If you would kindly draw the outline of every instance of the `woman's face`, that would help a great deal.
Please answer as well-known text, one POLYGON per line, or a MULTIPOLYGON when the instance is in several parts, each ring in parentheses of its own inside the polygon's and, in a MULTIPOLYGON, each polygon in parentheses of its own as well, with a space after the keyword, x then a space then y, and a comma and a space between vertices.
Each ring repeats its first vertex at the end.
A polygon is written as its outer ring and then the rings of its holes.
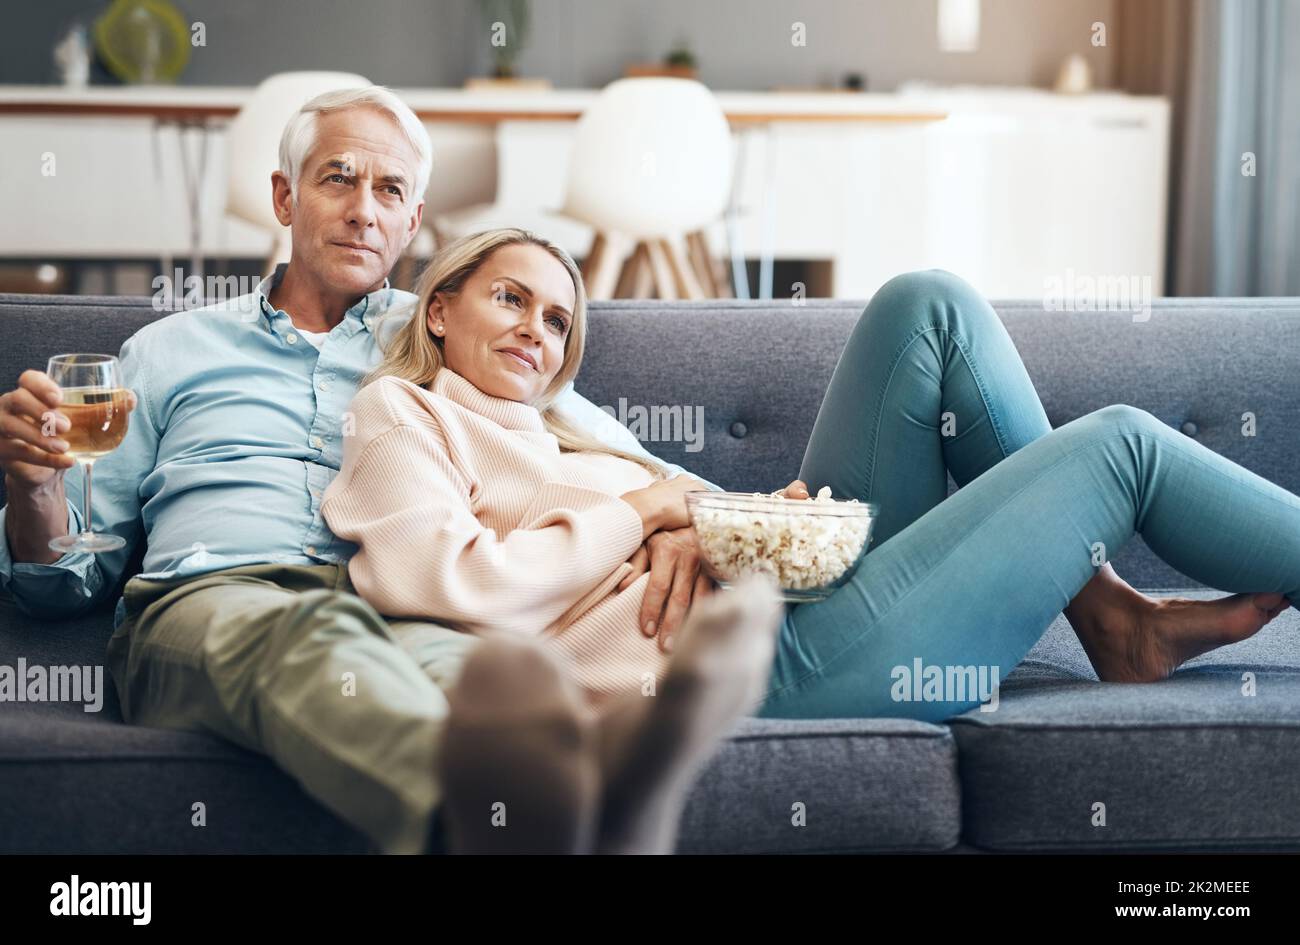
POLYGON ((445 365, 487 394, 531 405, 552 381, 562 365, 576 301, 575 287, 566 267, 542 247, 531 244, 511 244, 495 250, 466 282, 462 292, 451 298, 436 292, 427 311, 428 330, 443 340, 445 365))

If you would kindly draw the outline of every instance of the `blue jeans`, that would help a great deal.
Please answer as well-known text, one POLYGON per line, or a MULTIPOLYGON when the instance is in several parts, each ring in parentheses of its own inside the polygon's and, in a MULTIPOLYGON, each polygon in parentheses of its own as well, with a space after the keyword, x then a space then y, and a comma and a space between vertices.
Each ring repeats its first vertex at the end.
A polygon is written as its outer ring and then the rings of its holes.
POLYGON ((897 717, 939 722, 991 700, 989 691, 1015 667, 1097 570, 1138 532, 1161 559, 1202 584, 1232 592, 1280 592, 1300 602, 1300 499, 1132 406, 1111 405, 1052 429, 1011 339, 991 306, 966 282, 945 271, 932 270, 901 275, 882 286, 861 315, 835 368, 799 472, 812 493, 829 484, 835 497, 876 501, 881 507, 869 551, 849 581, 823 601, 786 606, 767 695, 756 715, 773 718, 897 717), (947 499, 947 472, 960 488, 947 499))

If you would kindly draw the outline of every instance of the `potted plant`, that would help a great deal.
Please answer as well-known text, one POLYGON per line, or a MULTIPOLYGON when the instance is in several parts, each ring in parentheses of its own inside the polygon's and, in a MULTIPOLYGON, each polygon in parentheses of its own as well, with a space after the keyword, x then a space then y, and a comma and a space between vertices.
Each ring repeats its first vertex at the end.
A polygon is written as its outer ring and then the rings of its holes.
POLYGON ((530 17, 529 0, 479 0, 479 8, 491 40, 492 69, 490 77, 471 77, 465 81, 465 88, 476 89, 545 90, 551 87, 550 81, 543 78, 523 79, 518 76, 516 62, 527 43, 530 29, 530 17))
POLYGON ((664 57, 661 63, 641 63, 629 65, 625 70, 625 75, 629 77, 663 76, 692 79, 697 79, 697 58, 684 37, 680 37, 664 57))

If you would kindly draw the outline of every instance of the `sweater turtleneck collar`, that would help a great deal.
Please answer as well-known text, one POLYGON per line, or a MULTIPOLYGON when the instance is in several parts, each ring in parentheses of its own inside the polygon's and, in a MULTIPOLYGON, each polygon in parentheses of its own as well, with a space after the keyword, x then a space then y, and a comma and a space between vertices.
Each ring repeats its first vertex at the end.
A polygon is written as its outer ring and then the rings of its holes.
POLYGON ((468 409, 491 420, 508 429, 540 433, 547 432, 538 409, 521 402, 486 394, 461 375, 444 366, 438 371, 429 387, 432 392, 442 395, 468 409))

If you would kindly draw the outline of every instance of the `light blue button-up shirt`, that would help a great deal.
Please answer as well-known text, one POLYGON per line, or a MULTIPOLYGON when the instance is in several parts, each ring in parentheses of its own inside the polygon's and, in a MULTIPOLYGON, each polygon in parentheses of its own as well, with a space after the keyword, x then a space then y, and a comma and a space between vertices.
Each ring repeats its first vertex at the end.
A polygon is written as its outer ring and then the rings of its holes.
MULTIPOLYGON (((122 536, 127 546, 116 552, 67 554, 50 565, 12 562, 6 541, 0 536, 0 585, 28 614, 54 618, 71 616, 95 604, 116 586, 141 539, 147 541, 141 576, 162 579, 260 563, 314 564, 347 562, 356 546, 331 534, 320 513, 321 496, 340 468, 348 407, 362 379, 381 359, 380 347, 413 313, 417 296, 385 286, 353 304, 317 350, 266 297, 283 273, 283 266, 252 293, 214 306, 172 314, 140 330, 125 343, 119 355, 124 382, 139 398, 122 445, 94 463, 93 529, 122 536)), ((674 476, 687 470, 651 456, 630 431, 568 386, 557 404, 605 443, 655 459, 674 476)), ((82 529, 80 465, 65 473, 70 533, 82 529)), ((115 623, 124 617, 120 600, 115 623)))

